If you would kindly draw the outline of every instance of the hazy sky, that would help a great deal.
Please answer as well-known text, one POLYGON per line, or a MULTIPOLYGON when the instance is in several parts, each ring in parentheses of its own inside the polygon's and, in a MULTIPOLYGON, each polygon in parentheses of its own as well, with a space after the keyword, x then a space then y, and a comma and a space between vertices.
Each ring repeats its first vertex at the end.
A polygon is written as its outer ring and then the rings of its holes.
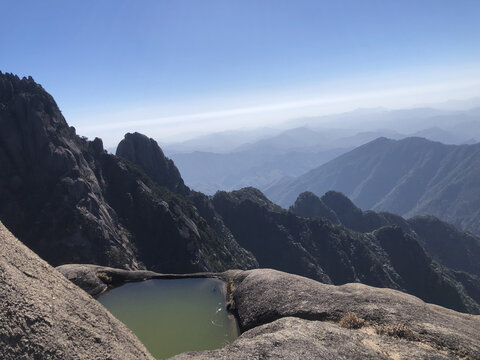
POLYGON ((292 117, 321 114, 370 106, 402 107, 424 102, 480 96, 480 1, 476 0, 312 0, 191 0, 131 1, 114 0, 50 1, 0 0, 1 22, 0 71, 32 76, 54 96, 68 122, 77 128, 78 133, 90 137, 101 136, 108 147, 117 142, 126 131, 140 131, 150 136, 167 141, 186 134, 247 126, 270 125, 292 117))

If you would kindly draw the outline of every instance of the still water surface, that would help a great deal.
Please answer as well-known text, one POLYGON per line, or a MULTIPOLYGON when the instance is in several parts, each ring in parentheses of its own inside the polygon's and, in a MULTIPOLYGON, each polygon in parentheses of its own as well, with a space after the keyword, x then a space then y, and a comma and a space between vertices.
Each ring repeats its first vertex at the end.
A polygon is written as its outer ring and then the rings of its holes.
POLYGON ((129 327, 143 343, 154 357, 162 359, 187 351, 207 350, 220 348, 233 341, 238 335, 238 328, 235 318, 225 310, 224 282, 217 279, 200 278, 196 279, 191 279, 159 280, 151 280, 133 283, 129 283, 114 289, 99 297, 98 301, 104 305, 111 313, 129 327))

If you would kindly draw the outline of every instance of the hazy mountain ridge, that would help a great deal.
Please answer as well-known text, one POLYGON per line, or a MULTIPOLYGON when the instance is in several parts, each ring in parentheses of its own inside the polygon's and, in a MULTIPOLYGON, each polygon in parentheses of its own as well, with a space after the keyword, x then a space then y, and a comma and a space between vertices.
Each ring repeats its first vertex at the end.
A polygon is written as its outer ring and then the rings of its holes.
POLYGON ((421 138, 407 138, 400 140, 381 138, 359 147, 295 179, 273 186, 265 191, 268 197, 283 206, 289 206, 302 191, 310 191, 320 196, 330 190, 340 191, 345 194, 363 209, 383 210, 407 216, 419 214, 431 214, 465 229, 480 233, 480 211, 477 205, 480 200, 480 191, 477 185, 480 169, 480 144, 468 145, 446 145, 421 138))
POLYGON ((170 156, 178 166, 186 183, 194 189, 212 195, 219 190, 234 190, 248 186, 252 186, 262 189, 283 178, 297 176, 334 158, 349 149, 333 149, 314 153, 308 153, 293 151, 281 154, 259 153, 252 151, 246 151, 224 154, 198 152, 185 154, 174 154, 170 156))
MULTIPOLYGON (((383 109, 360 109, 346 113, 293 120, 283 125, 288 129, 266 129, 230 131, 201 136, 182 143, 167 144, 165 148, 169 156, 174 160, 181 171, 186 182, 193 189, 211 194, 218 190, 234 190, 249 186, 253 186, 267 192, 269 187, 287 177, 299 176, 354 148, 365 144, 379 137, 385 137, 397 140, 409 137, 422 137, 447 144, 470 144, 478 142, 474 137, 480 133, 480 108, 472 108, 461 110, 453 110, 424 107, 420 108, 393 110, 383 109)), ((478 106, 474 98, 463 105, 478 106)))

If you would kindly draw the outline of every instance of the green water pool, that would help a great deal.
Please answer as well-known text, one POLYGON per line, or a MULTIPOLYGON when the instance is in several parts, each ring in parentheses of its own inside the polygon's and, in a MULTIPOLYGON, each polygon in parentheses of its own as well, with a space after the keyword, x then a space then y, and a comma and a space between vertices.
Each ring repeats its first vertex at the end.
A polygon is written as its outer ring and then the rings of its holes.
POLYGON ((162 359, 187 351, 207 350, 220 348, 231 342, 237 337, 239 332, 235 318, 227 312, 225 307, 224 282, 218 279, 202 278, 189 278, 170 280, 151 280, 127 284, 109 291, 98 298, 99 302, 134 332, 155 358, 162 359))

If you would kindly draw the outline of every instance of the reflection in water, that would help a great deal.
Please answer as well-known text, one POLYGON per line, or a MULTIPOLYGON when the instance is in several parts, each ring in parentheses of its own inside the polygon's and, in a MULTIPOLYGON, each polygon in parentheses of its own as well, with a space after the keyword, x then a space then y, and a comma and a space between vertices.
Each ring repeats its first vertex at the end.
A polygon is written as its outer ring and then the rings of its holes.
POLYGON ((143 343, 154 357, 161 359, 187 351, 208 350, 222 347, 234 340, 238 335, 238 329, 235 318, 226 311, 225 305, 224 284, 221 280, 215 279, 201 278, 197 279, 151 280, 135 283, 129 283, 114 289, 99 297, 98 301, 104 305, 111 313, 129 327, 143 343))

